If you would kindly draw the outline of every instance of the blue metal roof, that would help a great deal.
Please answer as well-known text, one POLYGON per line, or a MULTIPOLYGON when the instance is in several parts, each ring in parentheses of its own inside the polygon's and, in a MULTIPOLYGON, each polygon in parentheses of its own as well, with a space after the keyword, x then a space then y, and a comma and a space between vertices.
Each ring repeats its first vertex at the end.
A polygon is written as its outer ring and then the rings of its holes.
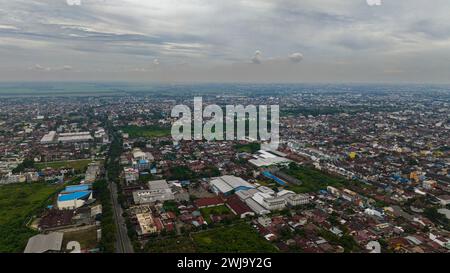
POLYGON ((243 186, 239 186, 233 190, 235 191, 233 192, 243 191, 252 189, 251 187, 243 186))
POLYGON ((74 193, 60 195, 58 198, 58 201, 67 201, 80 199, 87 198, 91 193, 91 191, 79 191, 77 192, 72 192, 74 193))
POLYGON ((286 184, 286 182, 285 182, 271 173, 267 171, 263 171, 262 173, 264 176, 273 180, 279 184, 283 186, 287 185, 286 184))
POLYGON ((66 186, 66 187, 62 193, 68 193, 80 191, 86 191, 90 189, 91 185, 90 184, 86 184, 84 185, 76 185, 66 186))

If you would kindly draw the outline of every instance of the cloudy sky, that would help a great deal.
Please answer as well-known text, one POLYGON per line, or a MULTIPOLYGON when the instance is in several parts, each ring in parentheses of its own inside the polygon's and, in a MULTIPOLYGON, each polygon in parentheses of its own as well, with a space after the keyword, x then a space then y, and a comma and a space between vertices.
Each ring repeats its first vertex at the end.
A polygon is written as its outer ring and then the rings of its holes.
POLYGON ((450 81, 450 0, 382 0, 382 5, 368 5, 367 0, 0 0, 0 81, 41 80, 118 80, 172 82, 418 82, 442 83, 450 81))

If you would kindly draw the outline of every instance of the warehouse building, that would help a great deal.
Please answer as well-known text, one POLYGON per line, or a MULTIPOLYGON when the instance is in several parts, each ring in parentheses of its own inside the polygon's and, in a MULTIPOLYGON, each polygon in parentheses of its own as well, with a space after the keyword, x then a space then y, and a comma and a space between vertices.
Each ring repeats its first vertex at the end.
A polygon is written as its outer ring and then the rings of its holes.
POLYGON ((251 198, 249 198, 245 200, 246 205, 253 211, 258 215, 262 215, 269 214, 270 212, 270 210, 268 210, 263 207, 259 204, 253 199, 251 198))
POLYGON ((58 136, 57 141, 61 143, 73 143, 86 142, 93 141, 93 137, 91 136, 90 132, 75 132, 73 133, 60 133, 58 136))
POLYGON ((218 177, 213 179, 210 183, 213 191, 217 194, 221 194, 226 196, 242 190, 247 190, 255 188, 254 186, 243 179, 239 177, 229 175, 225 175, 225 176, 218 177))
POLYGON ((249 206, 242 201, 241 200, 237 195, 232 195, 231 197, 227 199, 226 204, 226 205, 233 213, 241 218, 245 218, 247 216, 254 216, 255 214, 249 206))
POLYGON ((57 132, 55 131, 50 131, 49 133, 43 136, 40 142, 42 144, 54 144, 59 142, 60 143, 74 143, 89 142, 94 140, 90 132, 81 132, 63 133, 57 134, 57 132))
POLYGON ((63 237, 64 234, 59 232, 54 232, 47 234, 41 234, 34 236, 29 239, 26 247, 23 253, 52 253, 61 252, 63 237))
POLYGON ((58 209, 76 209, 84 205, 88 200, 92 200, 93 196, 90 183, 83 185, 79 185, 67 186, 64 191, 63 191, 58 195, 57 204, 58 209))
POLYGON ((88 183, 92 183, 96 181, 101 172, 101 166, 99 162, 93 162, 89 164, 85 175, 85 182, 88 183))
POLYGON ((162 202, 176 199, 168 184, 166 180, 158 180, 156 181, 150 181, 148 184, 150 189, 146 190, 138 190, 133 192, 133 198, 135 204, 144 204, 149 203, 162 202))
POLYGON ((285 165, 291 162, 292 161, 284 157, 282 157, 270 152, 262 150, 260 150, 254 155, 254 159, 250 159, 248 162, 257 167, 269 166, 282 164, 285 165))
POLYGON ((55 142, 56 136, 56 131, 50 131, 50 132, 43 136, 40 142, 42 144, 50 144, 55 142))

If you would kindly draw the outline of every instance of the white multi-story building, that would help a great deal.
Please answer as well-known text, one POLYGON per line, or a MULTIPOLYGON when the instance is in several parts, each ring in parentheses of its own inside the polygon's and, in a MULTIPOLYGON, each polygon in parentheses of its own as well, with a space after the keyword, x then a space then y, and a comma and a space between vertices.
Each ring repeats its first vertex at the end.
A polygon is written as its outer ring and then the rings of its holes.
POLYGON ((284 209, 286 205, 286 201, 283 197, 279 197, 264 193, 258 192, 253 195, 252 199, 254 200, 260 205, 266 209, 271 211, 284 209))
POLYGON ((131 168, 124 168, 124 172, 125 182, 128 184, 137 181, 139 178, 139 171, 135 169, 131 168))
POLYGON ((11 174, 11 173, 5 176, 0 180, 0 184, 6 184, 21 183, 26 182, 26 176, 22 174, 11 174))
POLYGON ((286 201, 289 206, 293 206, 304 205, 309 204, 310 200, 310 196, 306 194, 290 194, 285 197, 286 201))

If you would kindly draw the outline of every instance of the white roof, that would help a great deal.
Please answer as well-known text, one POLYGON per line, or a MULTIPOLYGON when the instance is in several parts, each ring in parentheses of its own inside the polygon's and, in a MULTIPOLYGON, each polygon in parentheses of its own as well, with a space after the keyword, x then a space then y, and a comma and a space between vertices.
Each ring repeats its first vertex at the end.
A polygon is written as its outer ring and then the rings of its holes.
POLYGON ((61 133, 59 135, 60 137, 73 136, 78 136, 89 135, 90 137, 90 132, 86 132, 88 131, 84 132, 77 132, 61 133))
POLYGON ((280 191, 277 193, 277 196, 283 196, 289 194, 289 195, 294 194, 295 194, 295 192, 288 190, 284 190, 284 189, 280 191))
POLYGON ((158 190, 164 190, 169 189, 169 186, 167 181, 165 180, 153 180, 155 181, 150 181, 148 182, 149 190, 153 191, 158 190))
POLYGON ((258 192, 259 193, 255 193, 252 198, 254 200, 260 204, 262 205, 265 202, 264 199, 268 199, 273 197, 271 195, 266 193, 258 192))
POLYGON ((267 158, 259 157, 256 159, 250 159, 249 162, 255 166, 257 167, 268 166, 276 164, 290 162, 290 160, 285 158, 279 157, 267 158))
POLYGON ((29 239, 26 247, 24 251, 24 253, 43 253, 49 251, 61 251, 62 242, 63 238, 63 233, 58 232, 54 232, 46 235, 45 234, 41 234, 34 236, 29 239))
MULTIPOLYGON (((288 159, 277 155, 273 153, 263 150, 259 150, 254 157, 254 159, 249 160, 250 163, 258 167, 264 166, 268 166, 280 163, 284 163, 292 161, 288 159)), ((284 154, 282 153, 278 153, 277 151, 277 154, 284 154)))
POLYGON ((251 198, 249 198, 245 200, 245 202, 255 213, 260 214, 267 214, 271 212, 260 205, 254 200, 251 198))
POLYGON ((146 157, 146 153, 143 152, 139 150, 137 151, 133 151, 133 157, 136 158, 144 158, 146 157))
POLYGON ((41 141, 42 143, 51 142, 53 141, 56 135, 56 131, 50 131, 50 132, 42 137, 41 141))
POLYGON ((244 200, 253 196, 253 194, 248 191, 239 191, 235 194, 240 198, 238 199, 244 200))
POLYGON ((233 188, 231 186, 221 179, 215 179, 211 181, 211 184, 215 187, 221 192, 223 193, 228 192, 233 190, 233 188))
POLYGON ((257 188, 260 192, 272 195, 272 194, 276 193, 273 190, 265 186, 261 186, 257 188))
POLYGON ((243 179, 239 177, 227 175, 219 177, 218 177, 212 180, 211 183, 214 186, 221 192, 225 193, 233 190, 237 188, 242 187, 254 188, 254 186, 243 179))
POLYGON ((229 185, 234 188, 239 188, 237 187, 243 186, 253 188, 254 186, 243 179, 239 177, 226 175, 221 177, 221 179, 227 183, 229 185))
POLYGON ((264 150, 259 150, 258 153, 260 157, 265 158, 274 158, 277 156, 264 150))

